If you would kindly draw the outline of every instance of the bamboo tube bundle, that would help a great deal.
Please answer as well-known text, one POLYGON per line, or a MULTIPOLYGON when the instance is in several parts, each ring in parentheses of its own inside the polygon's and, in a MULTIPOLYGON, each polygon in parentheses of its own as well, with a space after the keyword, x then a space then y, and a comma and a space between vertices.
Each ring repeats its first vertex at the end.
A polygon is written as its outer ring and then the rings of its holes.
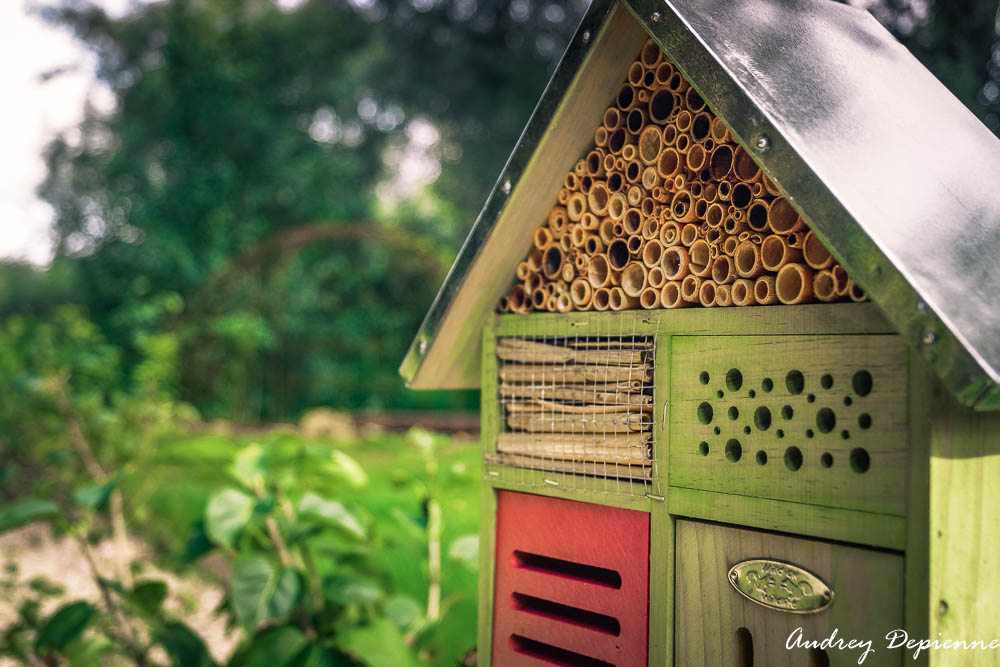
POLYGON ((535 230, 529 255, 516 267, 517 284, 507 291, 498 305, 500 312, 525 313, 537 310, 607 310, 678 307, 686 303, 708 307, 861 300, 868 298, 836 261, 775 182, 758 165, 751 151, 745 149, 653 41, 648 41, 624 73, 620 88, 602 115, 591 146, 568 168, 548 218, 535 230), (538 290, 561 280, 566 288, 557 294, 538 290), (662 291, 671 281, 677 283, 666 302, 662 291), (713 293, 711 303, 700 297, 702 290, 713 293))

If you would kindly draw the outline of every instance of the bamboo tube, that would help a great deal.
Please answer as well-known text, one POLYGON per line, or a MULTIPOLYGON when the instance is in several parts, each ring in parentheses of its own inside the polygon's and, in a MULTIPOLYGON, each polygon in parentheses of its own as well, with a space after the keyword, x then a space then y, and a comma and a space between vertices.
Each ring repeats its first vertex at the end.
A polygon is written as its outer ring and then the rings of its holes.
POLYGON ((639 295, 639 305, 644 309, 654 309, 659 307, 660 299, 660 294, 659 290, 651 286, 647 286, 639 295))
POLYGON ((665 59, 657 66, 655 73, 655 83, 663 88, 674 74, 674 69, 671 63, 665 59))
POLYGON ((622 272, 622 289, 627 297, 639 297, 642 292, 647 286, 647 280, 648 270, 645 265, 640 262, 632 261, 626 265, 622 272))
POLYGON ((503 433, 498 435, 497 444, 497 452, 530 456, 541 456, 551 459, 565 458, 575 461, 623 461, 627 463, 648 460, 648 445, 626 447, 618 446, 609 446, 608 442, 596 437, 589 437, 584 445, 581 441, 581 436, 573 435, 544 435, 513 433, 503 433), (540 436, 552 439, 546 442, 539 441, 540 436))
POLYGON ((686 133, 679 133, 674 143, 675 149, 680 153, 686 153, 692 142, 689 134, 685 132, 686 133))
POLYGON ((620 192, 624 188, 625 184, 624 176, 621 172, 621 168, 624 166, 624 162, 620 157, 615 159, 615 163, 613 167, 613 171, 609 172, 605 184, 610 193, 620 192), (623 163, 619 166, 619 162, 623 163))
POLYGON ((557 279, 560 275, 565 257, 563 251, 557 243, 550 243, 544 250, 542 267, 544 276, 551 280, 557 279))
POLYGON ((731 236, 735 235, 739 237, 745 232, 749 234, 748 226, 745 222, 741 222, 736 214, 740 212, 736 211, 726 217, 723 223, 723 230, 726 234, 731 236))
POLYGON ((726 209, 719 203, 712 203, 707 208, 704 219, 707 226, 711 228, 719 228, 722 224, 726 216, 726 209))
POLYGON ((508 414, 507 421, 510 428, 529 432, 558 433, 625 433, 645 430, 651 423, 651 418, 640 413, 594 413, 579 415, 565 415, 548 412, 516 413, 508 414))
POLYGON ((740 242, 736 236, 727 235, 722 242, 722 249, 725 254, 735 257, 737 253, 740 242))
POLYGON ((688 109, 683 109, 676 115, 675 124, 679 132, 684 133, 688 132, 690 130, 693 119, 693 115, 688 109))
POLYGON ((761 260, 760 248, 750 240, 738 243, 734 256, 736 273, 743 278, 755 278, 764 273, 765 268, 761 260))
POLYGON ((587 232, 580 223, 576 225, 572 225, 570 229, 570 239, 573 246, 578 248, 583 246, 587 236, 587 232))
POLYGON ((627 130, 623 127, 618 127, 618 128, 610 132, 607 144, 607 148, 611 154, 616 156, 619 155, 622 149, 627 144, 627 130))
POLYGON ((716 285, 712 280, 706 279, 701 282, 698 293, 699 303, 704 307, 714 307, 716 304, 716 285))
POLYGON ((598 233, 601 240, 605 246, 613 240, 615 236, 613 229, 615 223, 609 218, 604 218, 600 224, 598 233))
POLYGON ((641 236, 647 241, 652 241, 658 239, 659 233, 660 222, 658 218, 653 216, 649 216, 644 219, 641 229, 641 236))
POLYGON ((711 249, 707 242, 702 239, 697 239, 691 246, 688 251, 689 259, 688 269, 692 273, 702 278, 706 278, 710 275, 712 266, 711 249))
POLYGON ((592 256, 589 263, 587 277, 588 281, 593 288, 599 288, 606 287, 610 285, 611 268, 606 254, 600 253, 592 256))
POLYGON ((579 159, 575 164, 573 170, 575 174, 578 178, 582 178, 586 173, 586 163, 585 159, 579 159))
POLYGON ((536 289, 530 293, 531 305, 534 310, 545 310, 546 302, 549 296, 544 289, 536 289))
POLYGON ((501 296, 498 302, 497 311, 501 313, 511 312, 508 299, 506 295, 501 296))
POLYGON ((555 229, 565 228, 568 224, 568 215, 566 210, 564 207, 558 206, 553 208, 550 212, 547 220, 550 228, 555 229))
POLYGON ((789 247, 785 237, 781 235, 769 235, 764 238, 760 247, 760 254, 761 262, 765 269, 772 272, 776 272, 786 265, 798 261, 802 256, 801 250, 789 247))
POLYGON ((622 219, 628 207, 626 197, 620 192, 614 192, 609 199, 608 210, 608 214, 613 220, 618 221, 622 219))
POLYGON ((639 61, 646 69, 654 69, 665 59, 659 46, 654 39, 648 38, 641 49, 639 61))
MULTIPOLYGON (((680 73, 675 71, 674 75, 670 79, 667 84, 667 88, 674 93, 679 93, 685 91, 685 82, 680 73)), ((678 102, 681 100, 678 97, 678 102)))
POLYGON ((627 237, 626 242, 631 257, 637 257, 640 255, 643 244, 644 243, 641 235, 634 234, 627 237))
POLYGON ((687 188, 693 199, 700 198, 703 191, 703 184, 696 180, 692 180, 687 188))
POLYGON ((627 83, 622 85, 616 97, 616 106, 623 111, 630 109, 637 103, 637 89, 627 83))
POLYGON ((528 266, 527 262, 520 262, 516 270, 516 276, 520 281, 526 280, 531 271, 529 266, 528 266))
POLYGON ((532 292, 543 288, 543 279, 540 271, 532 271, 525 282, 525 288, 527 292, 532 292))
POLYGON ((825 269, 817 271, 813 277, 812 290, 817 299, 823 302, 829 302, 833 301, 837 298, 836 289, 836 281, 832 271, 825 269))
POLYGON ((611 193, 608 190, 607 185, 603 182, 597 181, 592 186, 586 197, 586 201, 591 213, 596 216, 601 216, 606 215, 611 193))
POLYGON ((731 298, 733 304, 743 307, 755 304, 754 291, 754 283, 748 279, 742 278, 735 281, 731 287, 731 298))
POLYGON ((772 275, 765 275, 758 277, 754 283, 753 293, 754 299, 758 304, 765 305, 769 305, 777 303, 778 299, 776 294, 775 277, 772 275))
POLYGON ((560 313, 567 313, 573 311, 573 305, 568 294, 563 293, 556 297, 556 311, 560 313))
POLYGON ((749 231, 744 230, 739 232, 736 236, 739 242, 750 240, 751 235, 749 231))
POLYGON ((639 207, 645 196, 645 192, 639 185, 633 184, 627 189, 626 196, 626 200, 629 205, 633 207, 639 207))
POLYGON ((733 151, 731 147, 722 143, 713 150, 709 160, 709 169, 710 177, 714 180, 722 180, 731 172, 733 165, 733 151))
POLYGON ((710 204, 716 203, 718 196, 718 189, 716 184, 712 182, 709 182, 704 184, 703 198, 710 204))
POLYGON ((715 305, 721 307, 728 307, 732 305, 731 289, 728 284, 720 284, 716 286, 716 292, 715 305))
MULTIPOLYGON (((652 397, 630 390, 629 383, 585 384, 581 385, 565 384, 516 384, 500 383, 499 392, 504 399, 533 399, 574 401, 601 405, 652 406, 652 397)), ((638 382, 639 388, 643 383, 638 382)))
POLYGON ((661 257, 661 267, 667 281, 674 281, 683 279, 689 271, 689 264, 690 260, 688 250, 681 246, 673 245, 663 249, 661 257))
POLYGON ((812 297, 812 281, 813 275, 812 270, 802 264, 796 263, 790 263, 781 267, 775 279, 775 292, 779 300, 785 304, 798 304, 808 302, 812 297))
POLYGON ((638 147, 638 156, 644 165, 654 165, 663 148, 661 129, 655 125, 647 125, 642 130, 639 136, 637 147, 638 147))
POLYGON ((595 131, 594 137, 595 145, 601 148, 605 147, 607 145, 608 137, 608 131, 603 125, 598 127, 595 131))
POLYGON ((745 183, 738 183, 733 186, 731 198, 732 205, 739 209, 743 209, 750 205, 753 199, 750 187, 745 183))
POLYGON ((723 235, 721 230, 717 229, 709 228, 706 231, 703 227, 701 231, 704 231, 703 237, 710 245, 714 246, 719 244, 723 235))
POLYGON ((588 211, 581 217, 580 226, 587 231, 593 231, 598 229, 599 223, 599 218, 594 214, 588 211))
POLYGON ((699 226, 691 223, 681 226, 680 240, 681 244, 686 247, 690 247, 698 237, 699 226))
POLYGON ((714 244, 709 243, 709 252, 711 260, 713 261, 722 254, 719 249, 717 244, 713 245, 714 244))
POLYGON ((624 225, 619 221, 615 221, 613 227, 613 238, 621 238, 625 236, 624 225))
POLYGON ((593 255, 602 251, 604 247, 603 243, 599 236, 594 234, 589 234, 584 241, 583 248, 586 253, 590 255, 593 255))
POLYGON ((547 297, 545 303, 545 310, 552 312, 557 312, 557 296, 553 294, 547 297))
POLYGON ((786 234, 803 230, 805 229, 805 223, 787 200, 783 197, 778 197, 771 202, 768 214, 768 226, 771 231, 777 234, 786 234))
POLYGON ((662 223, 660 230, 660 242, 665 248, 676 244, 679 240, 681 228, 679 223, 673 220, 669 220, 662 223))
POLYGON ((838 264, 834 264, 831 269, 835 282, 835 291, 837 296, 845 296, 848 294, 848 290, 850 279, 845 269, 838 264))
POLYGON ((626 164, 631 161, 636 160, 638 152, 637 146, 631 143, 627 143, 623 147, 620 155, 626 164))
POLYGON ((572 242, 570 236, 564 235, 558 240, 558 244, 564 253, 569 253, 572 248, 572 242))
POLYGON ((647 279, 649 286, 655 289, 660 289, 666 281, 666 276, 661 266, 654 266, 649 268, 647 279))
POLYGON ((533 243, 536 249, 543 249, 552 243, 553 239, 550 229, 545 227, 537 227, 533 234, 533 243))
POLYGON ((717 144, 723 144, 731 141, 731 136, 722 118, 716 117, 712 119, 710 135, 717 144))
POLYGON ((640 180, 642 187, 649 191, 650 191, 661 183, 661 179, 656 170, 655 166, 651 165, 644 169, 640 180))
POLYGON ((767 231, 768 225, 769 204, 764 200, 757 199, 750 206, 747 211, 747 223, 752 230, 759 232, 767 231))
POLYGON ((750 185, 753 197, 757 198, 761 198, 765 193, 764 187, 758 177, 758 180, 754 182, 750 185))
POLYGON ((586 160, 587 173, 594 178, 599 178, 605 176, 604 161, 605 152, 599 149, 590 151, 587 155, 586 160))
POLYGON ((794 248, 801 249, 805 235, 802 231, 798 232, 791 232, 786 235, 787 243, 788 247, 794 248))
POLYGON ((702 145, 695 143, 689 149, 686 154, 686 165, 689 170, 693 172, 700 172, 706 166, 707 156, 705 149, 702 145))
POLYGON ((638 103, 637 106, 640 106, 648 103, 649 97, 649 91, 641 87, 636 94, 638 103))
POLYGON ((576 272, 578 276, 586 276, 589 265, 589 255, 582 253, 578 253, 574 259, 574 263, 576 267, 576 272))
POLYGON ((579 178, 573 171, 568 172, 564 180, 564 185, 567 189, 575 191, 579 189, 579 178))
POLYGON ((602 120, 603 127, 610 133, 619 128, 622 124, 624 114, 616 107, 609 107, 604 113, 602 120))
POLYGON ((672 309, 690 306, 690 302, 682 298, 681 289, 681 283, 678 281, 670 281, 665 283, 659 293, 659 302, 663 308, 672 309))
POLYGON ((616 156, 609 153, 604 156, 603 160, 603 164, 605 171, 605 175, 608 176, 614 170, 616 161, 616 156))
POLYGON ((600 287, 595 289, 592 296, 592 304, 595 309, 599 311, 607 311, 610 307, 610 289, 607 287, 600 287))
POLYGON ((641 253, 642 262, 646 267, 651 268, 658 266, 662 257, 663 247, 657 239, 649 239, 645 243, 641 253))
MULTIPOLYGON (((640 210, 643 216, 647 218, 654 217, 659 217, 656 212, 659 207, 651 195, 643 198, 640 204, 640 210)), ((652 167, 647 169, 653 169, 652 167)))
POLYGON ((576 277, 576 270, 574 261, 567 260, 563 265, 561 272, 561 277, 564 282, 569 283, 576 277))
POLYGON ((650 119, 656 123, 666 123, 670 117, 674 110, 674 98, 670 91, 665 89, 661 89, 654 92, 651 97, 648 108, 650 119))
POLYGON ((814 231, 810 230, 806 235, 802 250, 803 258, 810 267, 817 270, 827 268, 833 264, 833 259, 829 252, 817 236, 814 231))
POLYGON ((497 357, 506 362, 514 362, 526 364, 608 364, 620 366, 632 366, 644 363, 644 350, 581 350, 568 347, 512 338, 501 338, 497 344, 496 351, 497 357))
POLYGON ((723 202, 728 202, 731 198, 732 188, 732 184, 727 181, 720 181, 718 184, 718 199, 723 202))
POLYGON ((764 236, 760 234, 750 234, 749 239, 752 242, 757 245, 759 245, 763 242, 764 236))
POLYGON ((676 149, 667 147, 663 149, 657 158, 656 165, 657 174, 665 180, 672 179, 676 174, 681 165, 680 155, 676 149))
POLYGON ((851 300, 855 302, 863 302, 868 300, 868 297, 865 291, 861 289, 862 288, 852 281, 851 280, 848 289, 848 295, 851 300))
POLYGON ((712 280, 718 285, 723 285, 735 280, 736 276, 733 259, 729 256, 724 254, 720 254, 713 260, 711 272, 712 280))
POLYGON ((557 203, 562 206, 564 206, 567 204, 569 197, 571 193, 567 188, 561 187, 557 195, 557 203))
POLYGON ((754 160, 752 156, 745 151, 742 147, 738 147, 734 152, 733 163, 733 171, 737 178, 745 182, 751 182, 756 180, 760 173, 759 167, 754 160))
POLYGON ((526 292, 523 286, 519 284, 515 284, 508 294, 508 306, 512 312, 518 313, 522 313, 526 312, 528 301, 526 292))
POLYGON ((622 222, 625 232, 630 235, 637 234, 641 231, 642 221, 641 212, 636 208, 628 208, 625 213, 622 222))
POLYGON ((671 201, 670 208, 673 218, 680 222, 692 222, 696 219, 696 215, 690 193, 684 190, 680 190, 674 194, 671 201))
POLYGON ((693 275, 686 275, 681 282, 681 297, 686 301, 692 303, 698 303, 701 283, 701 278, 693 275))
POLYGON ((662 134, 663 142, 665 147, 671 147, 676 143, 677 133, 676 125, 669 124, 662 128, 662 134))
MULTIPOLYGON (((711 119, 710 115, 704 111, 700 111, 694 115, 690 132, 692 137, 696 143, 700 144, 710 139, 711 119)), ((689 106, 689 109, 694 110, 694 108, 689 106)), ((705 105, 702 102, 702 107, 705 105)), ((695 89, 689 89, 692 91, 695 89)))
POLYGON ((622 270, 627 264, 630 258, 627 242, 623 239, 618 238, 614 240, 608 245, 607 256, 608 263, 611 269, 622 270))
POLYGON ((648 123, 648 117, 646 112, 642 107, 637 107, 630 110, 626 116, 625 121, 625 126, 629 133, 639 136, 648 123))
POLYGON ((587 196, 580 192, 573 192, 568 200, 566 208, 569 219, 574 222, 578 222, 582 216, 587 210, 587 196))
POLYGON ((642 85, 645 72, 645 69, 643 65, 640 61, 634 61, 629 67, 627 71, 626 79, 631 86, 638 87, 642 85))
POLYGON ((764 186, 765 191, 770 195, 776 197, 781 196, 782 193, 775 183, 766 174, 762 174, 761 180, 764 186))
POLYGON ((635 308, 638 304, 638 298, 626 295, 621 287, 613 287, 610 291, 610 297, 609 301, 611 309, 615 311, 620 311, 635 308))

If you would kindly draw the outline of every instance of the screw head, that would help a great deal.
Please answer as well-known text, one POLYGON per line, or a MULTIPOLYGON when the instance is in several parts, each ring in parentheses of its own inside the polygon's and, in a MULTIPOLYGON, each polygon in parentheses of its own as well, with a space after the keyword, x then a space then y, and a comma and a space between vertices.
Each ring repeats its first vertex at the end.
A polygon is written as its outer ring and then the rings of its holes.
POLYGON ((511 192, 512 186, 511 181, 509 180, 505 180, 502 186, 502 190, 504 194, 508 194, 511 192))
POLYGON ((650 16, 650 18, 651 22, 655 23, 659 23, 660 22, 662 18, 662 14, 661 13, 657 11, 658 12, 653 12, 650 16))
POLYGON ((756 139, 755 144, 756 148, 761 152, 766 152, 770 147, 770 138, 766 135, 762 134, 756 139))
POLYGON ((937 342, 937 336, 935 332, 929 330, 924 332, 921 338, 921 342, 925 345, 931 345, 937 342))
POLYGON ((586 44, 589 43, 589 42, 591 38, 591 34, 590 30, 586 30, 582 33, 581 40, 582 38, 582 43, 586 44))

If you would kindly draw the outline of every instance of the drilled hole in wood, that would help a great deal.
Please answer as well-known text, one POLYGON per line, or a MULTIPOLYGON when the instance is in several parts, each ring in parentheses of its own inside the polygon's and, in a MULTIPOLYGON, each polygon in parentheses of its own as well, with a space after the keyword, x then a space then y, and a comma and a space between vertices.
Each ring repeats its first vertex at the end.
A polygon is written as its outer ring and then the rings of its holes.
POLYGON ((806 429, 805 434, 805 438, 810 438, 814 437, 814 431, 811 429, 806 429))
POLYGON ((789 405, 782 406, 781 413, 782 417, 786 420, 790 420, 794 417, 794 412, 793 408, 789 405))
POLYGON ((772 391, 774 386, 773 380, 768 377, 762 380, 762 388, 764 392, 768 393, 772 391))
POLYGON ((728 410, 728 416, 730 420, 737 420, 739 417, 739 409, 735 406, 731 406, 728 410))
POLYGON ((851 397, 849 396, 845 396, 843 400, 843 405, 848 406, 852 405, 853 401, 851 397))
POLYGON ((699 452, 702 456, 706 456, 709 454, 710 448, 708 443, 704 441, 699 443, 699 452))
POLYGON ((850 439, 850 433, 849 431, 845 429, 846 430, 842 430, 840 435, 843 440, 846 440, 850 439))
POLYGON ((703 424, 709 424, 713 420, 714 412, 711 404, 707 402, 702 402, 697 409, 697 416, 699 421, 703 424))
POLYGON ((796 471, 801 468, 803 461, 803 456, 801 450, 795 446, 791 446, 785 450, 784 461, 786 466, 789 470, 796 471))
POLYGON ((849 459, 852 470, 858 473, 865 473, 871 466, 870 456, 864 448, 856 448, 851 451, 849 459))
POLYGON ((754 389, 750 389, 748 393, 748 397, 752 399, 756 397, 756 392, 754 389))
POLYGON ((765 406, 759 406, 754 413, 754 424, 758 430, 765 431, 769 429, 772 419, 770 410, 765 406))
POLYGON ((756 453, 755 458, 756 462, 760 465, 765 465, 767 462, 767 454, 764 450, 760 450, 756 453))
POLYGON ((821 466, 824 468, 828 468, 832 467, 834 461, 833 456, 828 452, 826 452, 821 455, 820 460, 821 466))
POLYGON ((784 432, 782 429, 778 429, 776 432, 776 436, 780 439, 784 437, 784 432))
POLYGON ((827 407, 823 407, 817 412, 816 421, 817 427, 821 433, 829 433, 834 430, 836 423, 836 416, 833 410, 827 407))
POLYGON ((871 392, 873 385, 873 379, 870 373, 866 370, 860 370, 855 373, 852 378, 852 387, 855 393, 859 396, 866 396, 871 392))
POLYGON ((738 462, 742 456, 742 445, 737 439, 732 438, 727 441, 725 448, 725 451, 727 459, 732 462, 738 462))
POLYGON ((731 368, 726 375, 726 386, 731 391, 737 391, 742 387, 743 379, 742 372, 735 368, 731 368))
POLYGON ((859 415, 858 420, 859 427, 864 430, 870 428, 872 424, 872 420, 871 416, 867 413, 863 413, 859 415))
POLYGON ((717 426, 713 428, 713 432, 715 435, 719 435, 721 433, 721 429, 717 426))
POLYGON ((807 400, 810 404, 811 403, 815 402, 816 398, 814 394, 811 393, 807 395, 807 400))
POLYGON ((707 385, 710 381, 710 374, 706 371, 702 371, 699 376, 699 380, 702 385, 707 385))
POLYGON ((725 395, 724 391, 721 390, 717 390, 716 395, 719 399, 723 398, 725 395))
POLYGON ((824 374, 821 378, 820 383, 823 389, 829 390, 833 387, 834 381, 833 376, 829 374, 824 374))
POLYGON ((741 627, 736 630, 735 636, 737 659, 737 667, 754 667, 754 661, 753 640, 752 635, 746 627, 741 627))
POLYGON ((751 427, 749 426, 745 426, 743 430, 744 434, 749 435, 752 431, 751 427))
POLYGON ((791 394, 800 394, 804 388, 804 376, 799 370, 791 370, 786 376, 786 387, 791 394))

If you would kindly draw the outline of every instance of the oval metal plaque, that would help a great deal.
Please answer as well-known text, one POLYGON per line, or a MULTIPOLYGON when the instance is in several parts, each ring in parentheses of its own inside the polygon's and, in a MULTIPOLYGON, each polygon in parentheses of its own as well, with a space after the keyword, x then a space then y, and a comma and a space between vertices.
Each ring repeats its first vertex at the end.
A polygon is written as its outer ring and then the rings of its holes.
POLYGON ((830 587, 813 573, 791 563, 765 559, 754 559, 740 562, 730 568, 728 575, 729 581, 738 592, 751 601, 771 609, 792 613, 819 613, 833 603, 834 593, 830 587))

